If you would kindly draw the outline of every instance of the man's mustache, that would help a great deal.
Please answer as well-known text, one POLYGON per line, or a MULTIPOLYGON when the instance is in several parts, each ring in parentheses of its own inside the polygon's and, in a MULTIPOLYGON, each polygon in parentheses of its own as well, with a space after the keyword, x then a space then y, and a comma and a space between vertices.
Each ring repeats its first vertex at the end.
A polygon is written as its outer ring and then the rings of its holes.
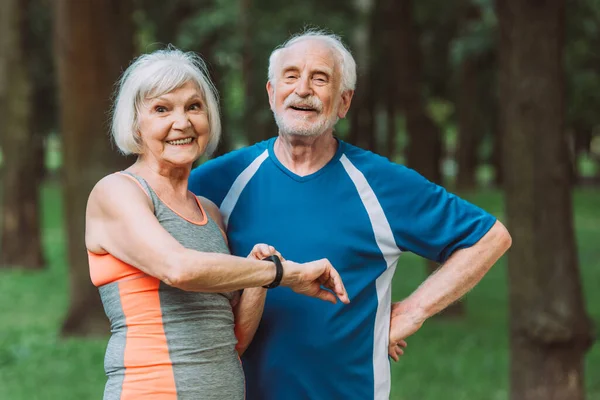
POLYGON ((289 107, 306 107, 314 109, 319 112, 322 111, 322 107, 323 107, 322 103, 318 97, 314 96, 305 97, 301 97, 293 93, 287 97, 284 103, 284 107, 288 108, 289 107))

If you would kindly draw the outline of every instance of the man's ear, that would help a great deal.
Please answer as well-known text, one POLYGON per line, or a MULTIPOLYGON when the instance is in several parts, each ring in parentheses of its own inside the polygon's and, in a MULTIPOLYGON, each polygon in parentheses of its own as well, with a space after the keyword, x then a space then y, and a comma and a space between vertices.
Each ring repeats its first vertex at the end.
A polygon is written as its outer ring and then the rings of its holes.
POLYGON ((345 90, 341 95, 341 100, 340 105, 339 105, 337 114, 339 118, 345 118, 346 115, 350 107, 354 92, 354 90, 345 90))
POLYGON ((266 89, 268 93, 269 101, 269 102, 271 109, 274 109, 275 99, 274 92, 274 88, 269 80, 268 82, 267 80, 266 89))

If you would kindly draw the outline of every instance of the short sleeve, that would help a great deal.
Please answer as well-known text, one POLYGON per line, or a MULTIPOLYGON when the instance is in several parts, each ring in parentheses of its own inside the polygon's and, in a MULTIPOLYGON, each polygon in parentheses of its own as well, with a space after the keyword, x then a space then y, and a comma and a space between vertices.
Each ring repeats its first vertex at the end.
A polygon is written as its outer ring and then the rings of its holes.
POLYGON ((482 209, 455 195, 450 193, 443 188, 429 181, 413 170, 399 165, 388 163, 388 173, 379 173, 374 189, 388 220, 398 247, 404 251, 409 251, 431 260, 442 263, 448 259, 454 251, 472 246, 483 237, 496 222, 496 218, 482 209))
POLYGON ((266 149, 266 141, 255 145, 234 151, 208 161, 192 170, 189 178, 188 189, 196 195, 206 197, 219 207, 230 189, 234 181, 247 166, 266 149))

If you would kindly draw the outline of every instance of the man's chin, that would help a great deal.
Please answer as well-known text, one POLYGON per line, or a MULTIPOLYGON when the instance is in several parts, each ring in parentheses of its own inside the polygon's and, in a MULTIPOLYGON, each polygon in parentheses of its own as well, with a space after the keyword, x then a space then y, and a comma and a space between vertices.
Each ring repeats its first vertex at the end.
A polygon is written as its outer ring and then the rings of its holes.
POLYGON ((283 129, 279 128, 279 133, 287 136, 306 137, 315 137, 320 136, 323 132, 316 131, 300 130, 295 129, 293 130, 287 129, 283 129))

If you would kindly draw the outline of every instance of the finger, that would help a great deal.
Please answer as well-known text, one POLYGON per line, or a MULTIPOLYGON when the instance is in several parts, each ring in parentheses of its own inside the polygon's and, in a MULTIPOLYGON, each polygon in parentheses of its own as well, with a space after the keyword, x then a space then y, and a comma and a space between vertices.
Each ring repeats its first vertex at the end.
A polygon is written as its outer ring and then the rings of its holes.
POLYGON ((407 346, 407 342, 405 340, 401 340, 396 344, 399 346, 403 348, 406 348, 407 346))
POLYGON ((262 252, 262 247, 266 245, 263 244, 255 244, 252 249, 249 255, 257 259, 261 259, 265 257, 262 256, 263 250, 262 252))
POLYGON ((344 304, 348 304, 350 301, 346 290, 340 275, 339 274, 336 269, 330 266, 329 275, 330 273, 330 279, 331 285, 330 289, 334 291, 338 297, 344 304))
POLYGON ((258 249, 262 258, 265 258, 271 255, 270 246, 269 246, 265 244, 260 244, 258 249))
POLYGON ((334 294, 328 291, 321 288, 320 287, 317 293, 316 293, 314 297, 316 297, 322 300, 330 302, 336 305, 337 301, 337 300, 334 294))
POLYGON ((397 346, 396 345, 395 353, 400 356, 402 356, 404 353, 403 349, 397 346))
POLYGON ((396 354, 392 349, 389 349, 388 353, 391 358, 396 362, 400 359, 399 358, 396 354))

